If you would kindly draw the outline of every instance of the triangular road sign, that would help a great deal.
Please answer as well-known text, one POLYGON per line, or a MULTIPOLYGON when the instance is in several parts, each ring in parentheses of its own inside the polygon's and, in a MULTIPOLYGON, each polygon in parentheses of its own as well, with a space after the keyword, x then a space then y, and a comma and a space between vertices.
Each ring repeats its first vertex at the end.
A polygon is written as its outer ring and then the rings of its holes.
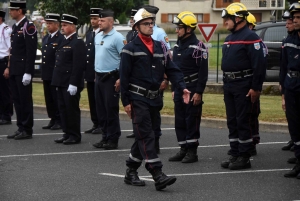
POLYGON ((217 26, 217 24, 203 24, 199 23, 198 26, 198 27, 200 31, 207 43, 211 40, 210 39, 214 32, 217 26))

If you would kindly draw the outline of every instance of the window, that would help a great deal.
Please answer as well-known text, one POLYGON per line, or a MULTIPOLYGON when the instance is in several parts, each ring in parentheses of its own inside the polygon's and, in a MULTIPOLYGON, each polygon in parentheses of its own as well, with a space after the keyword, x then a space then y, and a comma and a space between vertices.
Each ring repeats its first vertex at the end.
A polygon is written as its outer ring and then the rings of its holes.
MULTIPOLYGON (((198 23, 203 22, 203 14, 199 14, 195 13, 194 14, 196 17, 198 21, 198 23)), ((167 22, 172 22, 174 18, 175 17, 179 14, 168 14, 168 18, 167 22)))
POLYGON ((286 28, 283 26, 279 26, 281 27, 270 27, 266 30, 263 41, 276 42, 282 42, 282 40, 286 37, 287 33, 286 28))

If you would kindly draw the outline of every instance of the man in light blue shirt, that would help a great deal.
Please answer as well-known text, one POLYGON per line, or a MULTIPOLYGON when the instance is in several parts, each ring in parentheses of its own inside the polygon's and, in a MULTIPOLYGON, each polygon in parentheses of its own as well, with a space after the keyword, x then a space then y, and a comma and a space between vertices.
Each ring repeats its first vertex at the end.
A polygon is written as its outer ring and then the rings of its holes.
POLYGON ((100 19, 99 21, 100 33, 95 36, 95 69, 96 75, 95 88, 95 92, 97 115, 99 119, 99 124, 103 126, 103 134, 100 142, 93 144, 94 147, 99 148, 104 148, 108 150, 117 149, 118 147, 118 141, 121 134, 119 118, 119 93, 120 85, 119 76, 120 54, 126 42, 125 37, 113 28, 114 18, 113 19, 114 12, 110 10, 101 10, 99 14, 100 19))

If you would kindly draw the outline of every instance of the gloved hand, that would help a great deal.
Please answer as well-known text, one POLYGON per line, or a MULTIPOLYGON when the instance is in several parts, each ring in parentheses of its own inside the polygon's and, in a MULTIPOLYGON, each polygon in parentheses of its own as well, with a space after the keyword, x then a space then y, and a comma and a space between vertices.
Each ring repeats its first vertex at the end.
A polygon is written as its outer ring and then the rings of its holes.
POLYGON ((77 87, 70 84, 67 91, 69 92, 71 96, 76 94, 77 90, 77 87))
POLYGON ((24 86, 26 86, 30 84, 31 80, 31 74, 29 74, 25 73, 23 76, 22 82, 24 86))

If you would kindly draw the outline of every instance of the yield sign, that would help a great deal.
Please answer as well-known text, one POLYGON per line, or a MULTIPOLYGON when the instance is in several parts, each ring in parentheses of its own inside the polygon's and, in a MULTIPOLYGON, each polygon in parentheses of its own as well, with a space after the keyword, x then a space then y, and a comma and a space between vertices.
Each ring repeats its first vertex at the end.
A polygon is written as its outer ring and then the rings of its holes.
POLYGON ((217 24, 200 24, 199 22, 198 27, 201 33, 206 41, 207 42, 209 42, 211 37, 213 34, 217 26, 217 24))

